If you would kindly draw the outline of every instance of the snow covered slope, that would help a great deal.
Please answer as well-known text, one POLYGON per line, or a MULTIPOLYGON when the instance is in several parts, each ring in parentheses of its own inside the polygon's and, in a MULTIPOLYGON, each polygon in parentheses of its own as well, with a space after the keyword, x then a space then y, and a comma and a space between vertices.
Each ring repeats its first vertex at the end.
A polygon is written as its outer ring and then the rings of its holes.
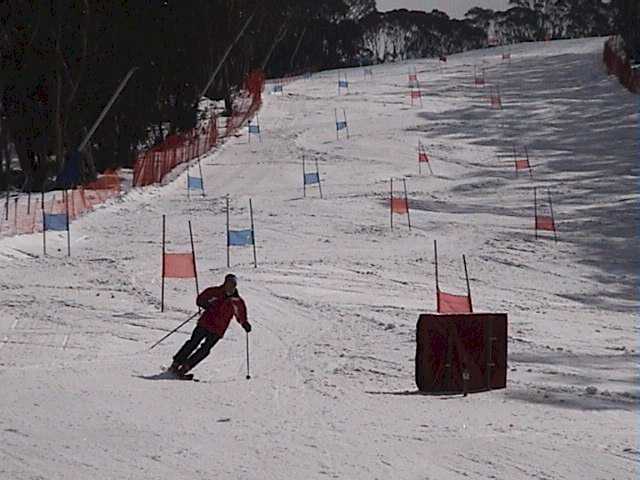
POLYGON ((268 96, 260 116, 263 143, 240 136, 203 161, 207 197, 187 199, 184 174, 168 185, 134 191, 72 224, 72 259, 65 258, 65 236, 49 235, 49 257, 42 258, 40 235, 0 240, 0 479, 327 479, 635 479, 640 456, 636 435, 638 390, 637 311, 638 239, 637 99, 605 76, 600 61, 602 38, 515 46, 509 63, 490 50, 452 56, 444 68, 430 60, 415 62, 425 95, 423 109, 409 106, 406 64, 373 67, 374 80, 365 80, 361 70, 349 70, 350 94, 337 97, 337 72, 326 72, 286 85, 284 96, 268 96), (476 311, 508 311, 510 323, 508 389, 465 397, 417 395, 414 382, 415 325, 419 313, 435 310, 432 239, 438 239, 441 285, 447 292, 465 292, 460 254, 467 254, 476 311), (255 330, 251 334, 252 380, 245 380, 245 334, 236 323, 195 372, 201 383, 166 380, 160 373, 191 330, 187 327, 150 352, 147 347, 194 312, 194 284, 187 280, 167 280, 167 312, 160 314, 161 214, 167 214, 169 251, 189 251, 187 220, 192 220, 201 286, 219 283, 226 271, 224 197, 231 198, 231 228, 248 228, 248 198, 253 200, 259 268, 255 269, 250 248, 234 248, 230 257, 255 330), (560 238, 533 239, 533 187, 551 188, 560 238), (389 229, 388 178, 407 178, 413 230, 397 215, 393 232, 389 229), (489 83, 500 83, 504 111, 490 110, 487 91, 473 86, 473 64, 486 66, 489 83), (303 199, 301 157, 319 161, 324 200, 310 187, 303 199), (514 143, 529 146, 535 176, 515 176, 509 156, 514 143), (435 175, 417 175, 417 140, 426 144, 435 175), (351 138, 335 141, 335 108, 347 112, 351 138))

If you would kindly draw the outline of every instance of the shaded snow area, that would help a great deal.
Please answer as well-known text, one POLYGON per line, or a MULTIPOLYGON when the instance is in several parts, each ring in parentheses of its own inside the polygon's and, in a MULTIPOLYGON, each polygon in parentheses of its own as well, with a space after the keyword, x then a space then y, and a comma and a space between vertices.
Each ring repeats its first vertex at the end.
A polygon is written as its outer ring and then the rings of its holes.
POLYGON ((637 99, 606 75, 600 61, 603 38, 513 46, 511 61, 503 61, 495 49, 451 56, 445 65, 432 60, 373 67, 373 79, 365 78, 361 69, 348 70, 349 94, 337 96, 338 72, 325 72, 285 85, 283 95, 267 95, 260 117, 262 142, 242 134, 202 161, 207 197, 186 196, 186 171, 166 185, 135 190, 71 224, 73 257, 66 258, 66 236, 52 231, 47 235, 49 257, 43 258, 40 234, 0 240, 0 479, 417 479, 635 479, 640 458, 636 435, 638 406, 638 220, 637 99), (433 240, 438 240, 440 286, 447 292, 463 293, 466 287, 461 255, 466 253, 475 310, 509 313, 509 365, 507 389, 466 396, 418 395, 414 381, 415 327, 419 313, 435 311, 433 240), (165 312, 160 314, 161 216, 166 213, 168 252, 190 251, 187 221, 192 221, 201 288, 221 281, 227 271, 236 272, 251 322, 251 380, 245 380, 245 333, 235 321, 209 357, 194 370, 201 383, 167 380, 160 372, 190 333, 193 322, 151 351, 150 345, 195 312, 193 281, 167 279, 165 312), (233 247, 230 270, 226 268, 225 196, 229 194, 231 229, 250 228, 248 199, 252 198, 256 232, 258 269, 249 247, 233 247), (551 192, 559 236, 534 237, 533 187, 551 192), (413 228, 408 230, 404 216, 395 215, 393 232, 389 226, 389 178, 406 179, 413 228), (513 145, 527 146, 535 173, 515 175, 512 154, 513 145), (415 65, 422 86, 424 107, 410 106, 407 71, 415 65), (313 185, 302 191, 302 156, 311 172, 318 160, 324 200, 313 185), (334 111, 346 111, 351 138, 336 140, 334 111), (424 143, 434 173, 418 175, 417 141, 424 143), (486 68, 488 85, 483 89, 473 85, 473 65, 486 68), (499 83, 504 110, 490 109, 489 90, 499 83))

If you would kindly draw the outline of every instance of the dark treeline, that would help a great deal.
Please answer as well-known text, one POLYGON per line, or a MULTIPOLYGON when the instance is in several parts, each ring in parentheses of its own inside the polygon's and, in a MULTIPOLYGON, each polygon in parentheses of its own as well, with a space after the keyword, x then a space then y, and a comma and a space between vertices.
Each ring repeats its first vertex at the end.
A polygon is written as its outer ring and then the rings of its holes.
POLYGON ((474 8, 465 15, 472 23, 484 29, 501 44, 530 41, 541 41, 547 39, 557 39, 607 35, 612 33, 615 15, 613 6, 600 0, 510 0, 511 9, 504 11, 495 11, 479 8, 474 8))
POLYGON ((636 0, 612 0, 615 12, 615 33, 620 34, 624 40, 626 51, 629 57, 636 63, 640 63, 640 1, 636 0))
MULTIPOLYGON (((605 34, 612 32, 614 18, 625 19, 618 13, 627 0, 614 0, 612 5, 593 0, 513 1, 514 7, 505 12, 474 8, 461 20, 454 20, 438 10, 429 13, 403 10, 381 13, 375 9, 375 0, 50 0, 5 0, 0 3, 0 187, 10 184, 23 188, 40 189, 45 179, 57 175, 69 153, 76 149, 122 79, 133 66, 138 69, 82 154, 90 175, 108 168, 131 165, 139 148, 159 143, 166 135, 189 130, 197 124, 200 95, 225 52, 249 19, 248 25, 205 95, 211 99, 224 100, 228 110, 233 96, 250 70, 261 69, 269 76, 281 76, 304 71, 445 54, 486 46, 491 36, 501 43, 605 34), (11 173, 10 158, 18 158, 19 169, 11 173)), ((630 35, 637 35, 638 29, 629 28, 630 35)))

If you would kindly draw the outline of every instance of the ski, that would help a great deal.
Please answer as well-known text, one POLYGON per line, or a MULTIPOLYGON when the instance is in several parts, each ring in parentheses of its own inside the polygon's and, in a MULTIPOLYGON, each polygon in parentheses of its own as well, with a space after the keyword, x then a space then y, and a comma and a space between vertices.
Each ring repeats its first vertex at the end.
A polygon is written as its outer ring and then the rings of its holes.
POLYGON ((177 380, 200 382, 200 379, 196 378, 193 373, 189 373, 182 375, 176 374, 172 372, 165 366, 161 366, 161 370, 166 374, 177 380))

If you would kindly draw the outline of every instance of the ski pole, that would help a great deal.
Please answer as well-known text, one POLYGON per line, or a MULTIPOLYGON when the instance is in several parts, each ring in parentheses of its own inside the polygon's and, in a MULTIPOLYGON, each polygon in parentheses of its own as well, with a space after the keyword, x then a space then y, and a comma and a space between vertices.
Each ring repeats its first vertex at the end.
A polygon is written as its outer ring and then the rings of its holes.
POLYGON ((250 373, 249 354, 249 335, 247 331, 246 336, 246 354, 247 368, 247 372, 246 379, 248 380, 251 378, 250 373))
POLYGON ((154 348, 171 335, 176 332, 183 326, 190 321, 200 313, 200 310, 192 315, 186 320, 173 330, 167 334, 151 346, 149 349, 150 350, 154 348))

